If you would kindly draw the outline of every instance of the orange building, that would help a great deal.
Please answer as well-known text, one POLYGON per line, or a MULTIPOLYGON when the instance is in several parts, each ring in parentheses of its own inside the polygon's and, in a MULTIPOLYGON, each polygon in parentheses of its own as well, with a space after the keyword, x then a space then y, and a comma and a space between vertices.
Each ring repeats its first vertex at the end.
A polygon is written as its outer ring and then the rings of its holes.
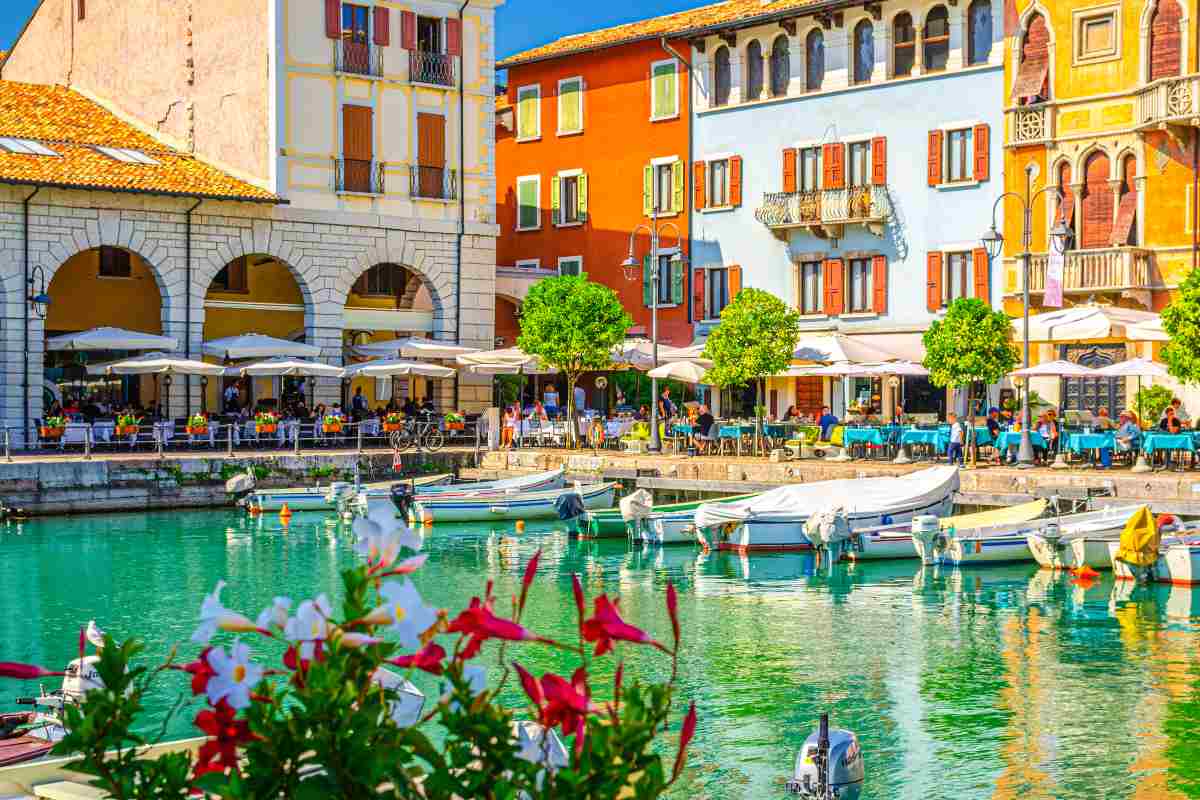
POLYGON ((659 342, 682 347, 692 341, 691 289, 687 258, 689 231, 689 80, 687 43, 651 38, 596 49, 585 37, 573 37, 503 60, 497 67, 508 71, 507 92, 497 103, 497 218, 501 229, 497 252, 497 337, 517 330, 513 316, 523 288, 545 274, 582 274, 615 290, 636 324, 631 333, 650 335, 652 291, 647 277, 650 240, 644 231, 635 239, 635 254, 644 266, 627 277, 621 263, 628 258, 630 233, 641 224, 649 225, 655 207, 663 230, 660 243, 659 342), (515 287, 505 297, 504 286, 515 287))

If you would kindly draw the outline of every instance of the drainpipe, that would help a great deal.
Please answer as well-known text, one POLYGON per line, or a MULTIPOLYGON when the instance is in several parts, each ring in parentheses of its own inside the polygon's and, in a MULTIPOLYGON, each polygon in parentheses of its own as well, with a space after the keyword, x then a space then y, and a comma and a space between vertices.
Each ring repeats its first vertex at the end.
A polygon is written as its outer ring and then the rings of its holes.
MULTIPOLYGON (((204 199, 198 199, 193 206, 186 211, 185 298, 185 358, 191 359, 190 341, 192 318, 192 214, 202 203, 204 199)), ((187 414, 190 418, 192 409, 191 402, 192 376, 188 374, 185 378, 185 388, 187 399, 187 414)))
MULTIPOLYGON (((30 384, 30 329, 31 325, 29 293, 30 283, 29 203, 40 191, 41 186, 37 188, 23 200, 23 267, 25 296, 23 304, 24 312, 24 346, 23 369, 23 419, 22 442, 27 448, 28 444, 27 436, 30 429, 30 402, 29 398, 30 384)), ((45 351, 43 346, 43 356, 45 351)))
MULTIPOLYGON (((465 46, 464 31, 464 12, 471 0, 464 0, 458 11, 460 46, 460 62, 458 66, 459 132, 459 174, 458 183, 459 205, 459 222, 456 245, 456 268, 457 272, 455 309, 456 323, 456 344, 461 344, 462 327, 461 318, 463 240, 465 233, 465 104, 464 87, 465 79, 463 66, 465 62, 462 52, 465 46)), ((459 391, 459 377, 456 369, 454 379, 454 404, 456 412, 460 404, 459 391)))
MULTIPOLYGON (((685 186, 692 191, 685 191, 685 205, 693 203, 694 187, 693 163, 694 153, 694 130, 692 108, 692 87, 693 69, 690 59, 684 59, 670 44, 665 36, 660 38, 660 44, 663 50, 685 65, 687 72, 687 95, 688 113, 687 118, 688 140, 688 157, 684 169, 685 177, 685 186)), ((694 310, 693 306, 694 290, 692 285, 693 275, 690 250, 693 236, 693 224, 695 208, 688 215, 687 229, 688 249, 687 265, 684 278, 685 288, 685 305, 687 309, 687 319, 689 323, 697 321, 693 315, 694 310)))

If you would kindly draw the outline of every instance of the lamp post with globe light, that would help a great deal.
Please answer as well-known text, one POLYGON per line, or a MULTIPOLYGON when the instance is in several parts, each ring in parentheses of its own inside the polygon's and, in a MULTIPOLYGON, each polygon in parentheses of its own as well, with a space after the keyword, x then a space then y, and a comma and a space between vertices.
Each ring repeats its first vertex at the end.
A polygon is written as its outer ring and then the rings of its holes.
MULTIPOLYGON (((981 239, 991 262, 1001 254, 1005 239, 996 227, 996 213, 1005 198, 1015 198, 1020 204, 1022 212, 1022 250, 1021 255, 1023 274, 1023 368, 1030 368, 1030 286, 1032 223, 1032 209, 1039 197, 1048 191, 1053 190, 1057 201, 1056 207, 1061 206, 1062 194, 1058 188, 1047 185, 1036 192, 1032 192, 1033 171, 1030 167, 1026 172, 1026 188, 1023 196, 1014 192, 1004 192, 994 203, 992 225, 981 239)), ((1034 465, 1034 454, 1030 434, 1031 421, 1028 390, 1023 395, 1021 410, 1021 438, 1017 457, 1018 467, 1027 469, 1034 465)), ((1065 253, 1068 242, 1073 234, 1061 219, 1048 233, 1049 245, 1059 254, 1065 253)))

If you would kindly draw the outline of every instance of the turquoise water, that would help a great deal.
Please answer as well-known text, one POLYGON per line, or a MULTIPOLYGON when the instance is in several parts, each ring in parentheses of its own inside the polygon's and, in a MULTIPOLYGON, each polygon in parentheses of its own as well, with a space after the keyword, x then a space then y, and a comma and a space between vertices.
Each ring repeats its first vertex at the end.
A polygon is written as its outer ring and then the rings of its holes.
MULTIPOLYGON (((682 696, 696 699, 701 720, 680 798, 778 798, 796 751, 821 710, 860 735, 866 757, 868 798, 1200 798, 1200 590, 1160 586, 1136 589, 1104 579, 1086 590, 1025 565, 967 571, 923 569, 914 562, 852 566, 814 575, 811 558, 800 555, 701 555, 689 548, 632 552, 623 541, 576 543, 552 525, 532 526, 520 537, 508 526, 435 527, 427 545, 432 558, 415 580, 430 603, 457 609, 490 578, 503 598, 516 590, 525 561, 539 546, 546 552, 525 620, 539 633, 571 640, 575 626, 569 574, 582 573, 588 592, 619 593, 627 618, 669 641, 662 591, 668 579, 678 584, 686 650, 682 659, 682 696)), ((219 577, 228 580, 225 604, 254 615, 278 593, 301 599, 324 590, 336 596, 339 569, 353 562, 350 532, 313 515, 297 515, 286 532, 274 516, 252 520, 232 512, 184 512, 42 520, 0 527, 0 658, 61 666, 74 656, 78 626, 91 618, 119 638, 139 634, 158 655, 179 641, 186 657, 199 603, 219 577)), ((627 649, 627 675, 662 678, 670 663, 649 650, 627 649)), ((518 647, 518 657, 537 671, 568 666, 556 655, 518 647)), ((169 676, 154 702, 160 716, 185 686, 180 676, 169 676)), ((32 687, 0 683, 0 709, 32 687)), ((173 736, 190 735, 191 707, 169 725, 173 736)), ((593 674, 597 685, 611 680, 610 664, 593 674)))

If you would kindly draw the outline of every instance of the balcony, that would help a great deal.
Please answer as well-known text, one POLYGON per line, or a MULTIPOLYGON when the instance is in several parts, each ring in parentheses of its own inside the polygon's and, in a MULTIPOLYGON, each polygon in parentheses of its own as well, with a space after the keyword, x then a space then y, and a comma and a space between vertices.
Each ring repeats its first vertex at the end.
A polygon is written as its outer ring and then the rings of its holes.
POLYGON ((409 82, 445 87, 455 87, 455 57, 441 53, 417 50, 409 51, 409 82))
POLYGON ((337 191, 343 193, 370 195, 381 195, 385 193, 384 169, 386 164, 382 161, 343 158, 336 161, 336 171, 335 178, 337 191))
POLYGON ((1043 144, 1053 140, 1055 133, 1056 109, 1052 104, 1043 104, 1011 107, 1007 111, 1009 129, 1008 134, 1008 146, 1019 146, 1043 144))
POLYGON ((893 214, 887 186, 862 186, 849 188, 803 192, 766 194, 762 206, 755 211, 755 218, 770 229, 779 238, 786 240, 788 231, 795 229, 807 229, 818 237, 841 238, 846 224, 861 224, 877 236, 882 236, 888 220, 893 214))
MULTIPOLYGON (((1063 293, 1070 294, 1119 293, 1148 303, 1150 290, 1154 287, 1151 251, 1134 247, 1111 248, 1071 251, 1066 254, 1063 277, 1063 293)), ((1030 293, 1035 294, 1044 293, 1048 255, 1036 254, 1031 257, 1030 270, 1030 293)), ((1006 294, 1017 295, 1023 292, 1023 279, 1020 258, 1006 258, 1005 263, 1007 275, 1006 294)))
POLYGON ((336 46, 337 59, 336 72, 372 77, 381 77, 383 73, 382 49, 372 47, 369 43, 343 39, 336 46))
POLYGON ((1162 128, 1169 125, 1200 126, 1200 74, 1176 78, 1164 78, 1149 84, 1137 92, 1136 123, 1139 129, 1162 128))
POLYGON ((457 174, 455 170, 440 167, 422 166, 413 166, 410 172, 410 195, 415 198, 438 200, 457 200, 457 174))

